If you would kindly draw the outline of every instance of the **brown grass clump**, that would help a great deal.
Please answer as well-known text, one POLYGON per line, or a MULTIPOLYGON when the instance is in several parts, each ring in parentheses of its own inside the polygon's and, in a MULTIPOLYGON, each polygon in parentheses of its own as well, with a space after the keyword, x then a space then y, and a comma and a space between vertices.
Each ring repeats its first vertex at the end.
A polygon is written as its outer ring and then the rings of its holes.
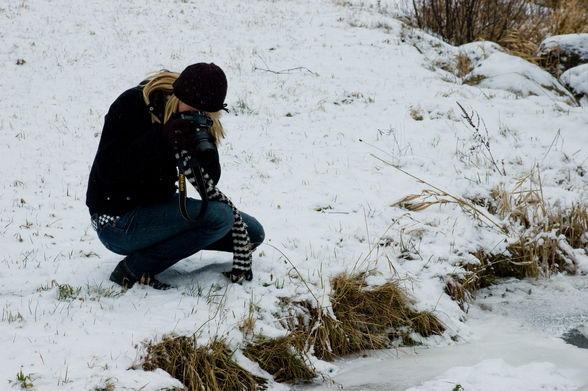
POLYGON ((504 232, 504 228, 502 227, 486 213, 471 202, 461 197, 454 196, 419 179, 423 183, 427 184, 433 188, 433 190, 425 189, 419 194, 415 194, 409 195, 390 206, 393 207, 399 206, 410 211, 421 211, 435 205, 442 205, 453 204, 459 206, 465 214, 485 225, 500 232, 504 232))
POLYGON ((261 337, 257 337, 255 341, 247 346, 243 352, 250 359, 259 363, 260 367, 272 375, 277 382, 281 382, 294 383, 311 381, 317 374, 315 369, 308 365, 299 347, 304 345, 304 336, 292 333, 286 336, 272 339, 261 337))
POLYGON ((366 281, 366 273, 361 273, 350 275, 343 273, 331 279, 332 291, 331 295, 332 309, 337 319, 341 320, 341 328, 347 339, 348 344, 345 349, 349 352, 390 347, 393 339, 402 338, 404 344, 410 344, 409 337, 410 332, 415 331, 426 337, 435 334, 441 334, 445 329, 441 322, 429 313, 419 313, 411 308, 412 300, 403 292, 397 281, 389 280, 385 284, 374 287, 368 287, 366 281))
POLYGON ((520 178, 514 188, 509 191, 503 185, 496 189, 491 194, 495 202, 495 212, 501 217, 518 223, 523 229, 517 240, 512 242, 507 248, 511 259, 510 264, 522 266, 525 277, 536 277, 540 275, 548 275, 557 271, 564 271, 575 272, 573 254, 570 254, 569 248, 586 248, 588 227, 588 203, 576 203, 567 209, 555 207, 546 202, 544 198, 540 174, 538 170, 533 170, 527 176, 520 178))
POLYGON ((462 274, 452 274, 444 277, 445 284, 445 291, 453 300, 457 302, 461 309, 467 312, 469 303, 476 297, 477 292, 481 289, 494 284, 500 278, 512 277, 520 279, 532 275, 536 275, 536 266, 533 262, 516 261, 517 257, 512 255, 498 254, 491 254, 483 250, 479 250, 473 254, 478 260, 480 264, 464 264, 460 266, 465 270, 462 274))
POLYGON ((163 369, 173 377, 181 381, 189 391, 208 391, 241 390, 253 391, 266 389, 267 379, 252 374, 237 364, 231 358, 232 354, 223 339, 215 339, 206 346, 197 347, 196 337, 177 336, 179 337, 167 337, 157 344, 148 344, 147 353, 142 366, 145 370, 163 369))
POLYGON ((391 280, 380 286, 369 287, 366 282, 367 273, 359 273, 352 275, 343 273, 332 278, 330 299, 332 304, 332 313, 324 308, 319 308, 308 301, 298 302, 283 301, 288 306, 289 316, 282 318, 282 324, 294 334, 298 350, 308 351, 312 348, 313 355, 320 359, 331 361, 335 358, 369 349, 379 349, 390 348, 395 341, 406 346, 414 345, 415 341, 409 337, 413 331, 425 337, 442 334, 446 327, 430 312, 418 312, 411 308, 413 303, 396 281, 391 280))
POLYGON ((461 53, 455 56, 455 70, 456 76, 463 79, 467 75, 473 70, 473 66, 472 62, 468 56, 463 53, 461 53))
POLYGON ((495 254, 480 250, 472 254, 478 259, 478 263, 461 265, 463 272, 444 277, 446 293, 459 303, 463 311, 479 289, 493 284, 498 277, 513 277, 517 278, 547 276, 555 272, 565 271, 573 273, 577 271, 575 249, 583 249, 586 253, 588 246, 588 202, 573 203, 569 208, 554 207, 545 201, 539 169, 534 169, 527 175, 519 179, 510 191, 503 185, 491 191, 491 201, 477 199, 471 202, 452 195, 394 166, 394 167, 433 189, 425 189, 420 194, 410 195, 392 205, 403 207, 411 211, 421 211, 434 205, 457 204, 469 216, 504 234, 509 243, 504 252, 495 254), (496 215, 509 222, 510 226, 500 225, 496 222, 496 215), (479 206, 486 207, 488 212, 483 211, 479 206))
POLYGON ((343 323, 329 314, 315 309, 315 313, 312 324, 314 325, 309 334, 309 342, 313 347, 315 356, 320 359, 328 361, 332 361, 337 357, 341 357, 357 351, 353 348, 347 333, 343 327, 343 323))
POLYGON ((340 357, 356 351, 349 348, 349 341, 340 321, 336 319, 322 308, 318 307, 309 301, 300 301, 292 302, 286 298, 282 298, 283 305, 287 306, 288 316, 281 318, 281 324, 293 334, 300 336, 304 336, 304 338, 295 338, 296 348, 306 353, 312 347, 314 356, 320 359, 329 361, 333 361, 335 357, 340 357))
POLYGON ((477 292, 481 287, 478 283, 478 275, 474 272, 470 272, 465 275, 451 274, 443 277, 445 284, 445 291, 453 300, 457 302, 459 306, 462 310, 467 312, 468 308, 468 303, 472 301, 475 297, 477 292))
POLYGON ((575 273, 574 255, 572 249, 585 249, 588 242, 588 203, 577 203, 566 209, 553 207, 544 200, 540 176, 538 171, 533 170, 530 174, 520 179, 511 191, 501 186, 491 192, 492 201, 486 203, 490 212, 518 224, 521 229, 513 239, 511 232, 507 234, 512 237, 504 253, 493 254, 480 250, 472 254, 479 260, 479 264, 463 264, 464 274, 447 276, 445 291, 465 310, 467 304, 475 295, 478 290, 494 283, 497 278, 512 277, 518 278, 548 276, 556 272, 568 272, 575 273))
POLYGON ((575 203, 568 209, 555 209, 554 212, 548 215, 548 226, 552 227, 556 227, 558 234, 564 236, 569 244, 573 248, 586 248, 588 237, 586 237, 586 232, 588 232, 588 203, 581 204, 579 203, 575 203))

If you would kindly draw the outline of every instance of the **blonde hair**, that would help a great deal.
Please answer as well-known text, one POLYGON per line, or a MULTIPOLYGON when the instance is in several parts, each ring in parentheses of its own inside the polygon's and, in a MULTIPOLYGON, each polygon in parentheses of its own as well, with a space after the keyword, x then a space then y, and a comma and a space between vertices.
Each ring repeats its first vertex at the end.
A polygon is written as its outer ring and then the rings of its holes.
MULTIPOLYGON (((150 96, 155 90, 162 90, 166 98, 163 120, 163 124, 167 123, 173 113, 177 111, 180 101, 173 93, 173 82, 179 77, 179 73, 164 70, 147 75, 149 76, 140 84, 143 84, 143 98, 146 105, 150 105, 150 96)), ((207 112, 207 114, 212 120, 213 124, 210 129, 210 133, 215 137, 217 145, 220 143, 220 139, 225 137, 224 129, 220 120, 223 111, 207 112)), ((160 119, 152 112, 151 117, 152 123, 161 123, 160 119)))

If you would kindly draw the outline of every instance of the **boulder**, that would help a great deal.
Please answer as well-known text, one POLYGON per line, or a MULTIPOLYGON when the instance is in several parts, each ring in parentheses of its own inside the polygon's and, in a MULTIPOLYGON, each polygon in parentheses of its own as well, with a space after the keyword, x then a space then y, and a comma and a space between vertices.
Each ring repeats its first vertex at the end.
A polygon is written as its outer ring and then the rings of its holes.
POLYGON ((553 36, 546 39, 540 44, 537 55, 540 60, 540 64, 552 74, 557 77, 567 70, 582 64, 588 63, 588 33, 570 34, 553 36))
POLYGON ((572 94, 554 77, 542 68, 519 57, 502 52, 500 46, 490 42, 476 42, 463 45, 459 47, 460 53, 468 57, 471 61, 472 69, 463 79, 463 84, 485 88, 509 91, 518 97, 539 96, 545 96, 555 101, 562 101, 571 105, 577 104, 572 94))
POLYGON ((588 104, 588 63, 568 69, 562 74, 560 78, 561 83, 570 91, 571 91, 577 100, 584 106, 586 101, 588 104))

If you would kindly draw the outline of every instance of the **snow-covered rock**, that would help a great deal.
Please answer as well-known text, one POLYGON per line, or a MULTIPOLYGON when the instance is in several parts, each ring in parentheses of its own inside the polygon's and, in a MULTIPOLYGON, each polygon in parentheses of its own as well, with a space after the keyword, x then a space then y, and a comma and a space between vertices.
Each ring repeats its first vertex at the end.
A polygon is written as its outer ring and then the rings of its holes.
POLYGON ((472 63, 472 71, 464 79, 465 84, 474 85, 485 88, 504 90, 512 92, 518 97, 537 96, 546 96, 553 100, 558 100, 562 99, 568 103, 575 103, 574 97, 570 93, 558 80, 542 68, 523 59, 503 52, 498 44, 490 42, 476 42, 460 46, 461 53, 467 55, 472 63))
POLYGON ((588 63, 571 68, 567 70, 561 75, 560 80, 576 97, 584 107, 588 102, 588 63))
POLYGON ((553 36, 545 39, 539 46, 538 55, 553 74, 558 75, 575 66, 588 62, 588 32, 581 34, 569 34, 553 36))

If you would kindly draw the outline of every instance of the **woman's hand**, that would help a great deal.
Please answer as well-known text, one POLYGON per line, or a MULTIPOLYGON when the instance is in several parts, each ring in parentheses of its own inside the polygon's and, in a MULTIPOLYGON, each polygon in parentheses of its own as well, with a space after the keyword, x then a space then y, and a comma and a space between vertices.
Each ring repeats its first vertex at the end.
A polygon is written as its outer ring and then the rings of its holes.
POLYGON ((243 281, 251 281, 253 277, 252 271, 251 270, 239 272, 236 272, 232 270, 228 272, 223 272, 223 275, 228 278, 231 282, 236 283, 242 284, 243 281))
POLYGON ((190 120, 181 118, 172 118, 162 127, 162 135, 166 142, 175 149, 191 150, 194 139, 194 131, 190 120))

